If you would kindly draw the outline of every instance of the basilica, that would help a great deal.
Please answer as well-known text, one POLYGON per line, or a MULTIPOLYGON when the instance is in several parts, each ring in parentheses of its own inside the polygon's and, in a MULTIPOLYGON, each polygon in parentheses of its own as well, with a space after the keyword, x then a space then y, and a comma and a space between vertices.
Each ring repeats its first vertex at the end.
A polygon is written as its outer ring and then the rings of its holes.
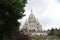
POLYGON ((47 35, 47 34, 43 32, 42 26, 36 18, 34 14, 33 14, 31 10, 31 13, 28 19, 27 18, 23 27, 24 31, 28 33, 31 33, 31 35, 47 35))

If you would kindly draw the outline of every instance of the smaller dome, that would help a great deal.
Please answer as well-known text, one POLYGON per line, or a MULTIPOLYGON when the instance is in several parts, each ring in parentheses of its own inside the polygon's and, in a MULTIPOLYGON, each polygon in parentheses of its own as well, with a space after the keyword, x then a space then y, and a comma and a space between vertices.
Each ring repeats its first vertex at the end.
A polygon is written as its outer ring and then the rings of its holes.
POLYGON ((40 25, 39 21, 37 19, 36 24, 40 25))

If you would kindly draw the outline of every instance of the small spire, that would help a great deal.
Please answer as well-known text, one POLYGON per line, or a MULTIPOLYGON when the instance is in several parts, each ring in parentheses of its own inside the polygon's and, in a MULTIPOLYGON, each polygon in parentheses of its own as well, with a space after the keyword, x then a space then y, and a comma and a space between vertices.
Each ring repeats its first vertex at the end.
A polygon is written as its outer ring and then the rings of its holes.
POLYGON ((26 20, 27 22, 27 17, 26 20))
POLYGON ((38 18, 37 19, 38 21, 38 18))
POLYGON ((33 12, 31 9, 31 14, 33 12))

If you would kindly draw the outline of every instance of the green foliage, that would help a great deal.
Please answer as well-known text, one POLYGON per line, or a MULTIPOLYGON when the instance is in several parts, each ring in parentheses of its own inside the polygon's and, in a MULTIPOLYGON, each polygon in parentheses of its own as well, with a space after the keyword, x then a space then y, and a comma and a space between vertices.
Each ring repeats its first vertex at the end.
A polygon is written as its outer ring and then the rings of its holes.
POLYGON ((53 32, 54 34, 54 30, 53 27, 48 35, 54 35, 53 32))
POLYGON ((16 20, 23 18, 22 17, 25 15, 23 14, 25 10, 24 9, 25 5, 27 2, 27 0, 0 0, 0 40, 3 40, 5 38, 3 37, 10 38, 12 33, 19 30, 20 23, 16 20))
POLYGON ((42 36, 35 35, 31 37, 33 38, 31 39, 36 40, 42 40, 42 36))
POLYGON ((55 39, 53 38, 58 38, 58 36, 46 36, 51 39, 51 38, 55 39))
POLYGON ((56 36, 60 38, 60 29, 56 29, 58 28, 54 29, 53 28, 49 31, 48 36, 56 36))

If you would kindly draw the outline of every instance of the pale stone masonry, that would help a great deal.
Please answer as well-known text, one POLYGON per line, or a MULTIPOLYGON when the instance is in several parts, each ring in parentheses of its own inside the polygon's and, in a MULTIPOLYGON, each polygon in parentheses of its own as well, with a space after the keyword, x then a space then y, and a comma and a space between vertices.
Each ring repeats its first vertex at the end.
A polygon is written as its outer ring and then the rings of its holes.
POLYGON ((27 32, 31 33, 31 35, 47 35, 47 34, 43 32, 42 27, 42 25, 38 22, 40 21, 36 20, 35 16, 32 12, 31 10, 31 13, 27 21, 27 18, 26 21, 23 27, 23 29, 27 29, 27 32))

